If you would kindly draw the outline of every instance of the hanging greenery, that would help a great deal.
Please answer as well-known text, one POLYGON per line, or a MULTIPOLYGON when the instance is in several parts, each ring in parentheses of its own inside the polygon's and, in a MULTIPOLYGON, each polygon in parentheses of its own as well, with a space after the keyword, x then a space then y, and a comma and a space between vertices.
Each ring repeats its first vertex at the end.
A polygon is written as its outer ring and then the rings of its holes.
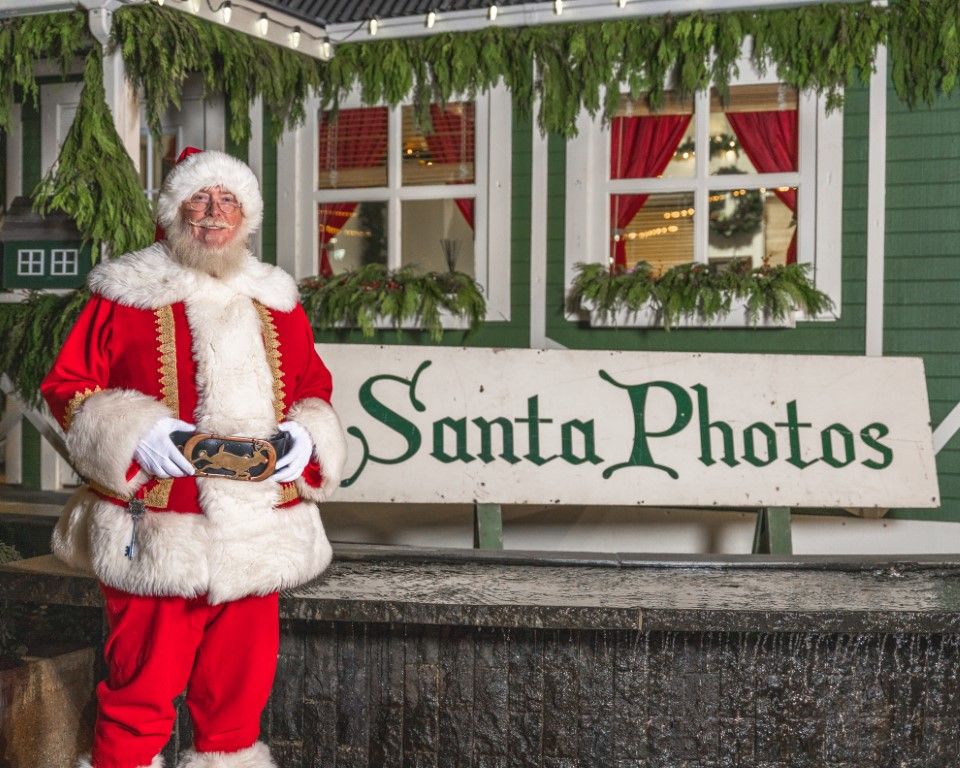
POLYGON ((54 210, 63 210, 71 216, 85 239, 93 242, 93 258, 96 262, 100 242, 107 242, 114 253, 122 253, 143 247, 152 242, 154 233, 153 216, 141 186, 139 176, 117 133, 112 115, 105 101, 101 55, 98 46, 88 54, 84 71, 84 84, 75 118, 65 138, 58 161, 32 193, 34 209, 41 214, 54 210))
POLYGON ((814 316, 829 311, 834 304, 827 295, 815 288, 806 273, 808 265, 795 264, 753 269, 748 259, 738 259, 719 267, 701 264, 686 264, 673 267, 658 277, 647 262, 639 262, 633 270, 612 273, 602 264, 576 264, 577 273, 569 299, 570 312, 591 309, 608 321, 623 310, 634 314, 652 305, 667 331, 682 318, 698 318, 706 322, 721 318, 730 312, 734 300, 744 302, 749 322, 756 324, 761 318, 781 321, 797 309, 814 316))
POLYGON ((455 271, 420 274, 411 267, 393 271, 380 264, 370 264, 358 269, 328 278, 314 277, 300 282, 301 302, 316 327, 328 329, 347 327, 359 327, 365 337, 372 337, 378 318, 386 319, 398 328, 406 322, 428 331, 433 342, 442 339, 441 309, 469 320, 471 332, 479 327, 485 315, 486 306, 481 287, 467 274, 455 271))
POLYGON ((52 364, 89 294, 86 290, 78 290, 65 294, 31 292, 26 301, 16 304, 0 304, 0 370, 10 377, 19 396, 26 402, 37 407, 41 402, 39 386, 52 364))

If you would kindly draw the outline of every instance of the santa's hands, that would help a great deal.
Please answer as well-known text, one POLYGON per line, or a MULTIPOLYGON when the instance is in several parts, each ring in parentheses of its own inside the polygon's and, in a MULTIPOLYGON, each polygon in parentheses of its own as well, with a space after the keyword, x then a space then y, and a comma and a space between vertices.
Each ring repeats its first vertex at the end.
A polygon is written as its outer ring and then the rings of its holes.
POLYGON ((134 453, 134 459, 149 474, 159 478, 183 477, 193 475, 196 470, 171 440, 170 433, 176 431, 195 431, 197 426, 178 419, 166 417, 156 422, 144 438, 140 440, 134 453))
POLYGON ((313 443, 305 428, 293 421, 287 421, 280 424, 278 428, 283 431, 288 433, 293 440, 290 449, 277 461, 272 479, 278 482, 290 482, 301 476, 311 457, 313 449, 313 443))

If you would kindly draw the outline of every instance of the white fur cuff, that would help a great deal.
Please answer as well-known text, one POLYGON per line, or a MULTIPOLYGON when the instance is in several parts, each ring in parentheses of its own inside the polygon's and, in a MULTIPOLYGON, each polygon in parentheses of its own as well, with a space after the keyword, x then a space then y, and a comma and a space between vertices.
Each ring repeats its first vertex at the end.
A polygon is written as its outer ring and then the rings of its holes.
POLYGON ((66 446, 77 470, 83 477, 123 496, 131 495, 147 480, 147 474, 141 471, 128 482, 126 475, 138 442, 160 418, 175 416, 164 404, 141 392, 134 390, 112 389, 95 393, 86 398, 77 411, 66 435, 66 446))
POLYGON ((263 741, 258 741, 248 748, 233 752, 197 752, 192 749, 187 749, 181 756, 176 768, 278 768, 270 755, 268 746, 263 741))
POLYGON ((314 444, 314 458, 319 462, 323 477, 320 487, 314 487, 305 482, 302 477, 295 480, 302 499, 319 502, 326 501, 340 485, 346 460, 346 440, 343 428, 338 416, 330 404, 319 398, 304 398, 291 406, 287 416, 288 420, 297 422, 307 430, 314 444))

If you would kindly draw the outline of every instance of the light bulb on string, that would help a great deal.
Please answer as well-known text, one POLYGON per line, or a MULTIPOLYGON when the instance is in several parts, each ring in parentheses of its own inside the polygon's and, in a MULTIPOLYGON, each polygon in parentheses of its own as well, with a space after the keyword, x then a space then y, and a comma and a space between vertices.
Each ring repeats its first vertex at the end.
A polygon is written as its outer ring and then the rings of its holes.
POLYGON ((269 19, 266 13, 261 13, 254 26, 257 33, 261 36, 266 36, 269 29, 269 19))
POLYGON ((190 11, 195 14, 199 14, 200 4, 200 0, 188 0, 187 4, 190 11))
POLYGON ((431 10, 426 17, 426 26, 429 30, 433 28, 437 20, 437 15, 436 11, 431 10))
POLYGON ((294 48, 298 48, 300 44, 301 38, 301 30, 299 26, 295 26, 288 34, 288 42, 290 47, 294 48))
POLYGON ((334 55, 334 49, 329 37, 325 36, 318 44, 318 50, 319 58, 323 61, 331 61, 334 55))
POLYGON ((554 0, 554 12, 557 16, 562 14, 564 5, 563 0, 554 0))
POLYGON ((232 3, 228 0, 224 0, 219 9, 219 13, 220 19, 223 24, 229 24, 232 16, 232 3))
POLYGON ((378 19, 376 17, 369 19, 368 26, 368 31, 371 36, 375 36, 377 33, 379 24, 378 19))
POLYGON ((628 0, 617 0, 617 4, 620 9, 625 8, 627 4, 628 0))
POLYGON ((158 6, 161 7, 164 5, 164 0, 156 0, 158 6))
POLYGON ((498 12, 498 8, 496 4, 491 4, 488 9, 488 19, 491 21, 495 21, 497 17, 498 12))

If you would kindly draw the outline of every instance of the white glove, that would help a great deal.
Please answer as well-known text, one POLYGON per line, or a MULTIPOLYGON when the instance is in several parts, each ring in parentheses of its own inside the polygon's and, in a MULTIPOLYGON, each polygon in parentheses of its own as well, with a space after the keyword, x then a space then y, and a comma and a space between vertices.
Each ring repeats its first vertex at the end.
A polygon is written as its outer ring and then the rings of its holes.
POLYGON ((181 477, 195 475, 194 467, 174 444, 169 436, 172 431, 195 431, 197 426, 178 419, 164 417, 156 422, 144 438, 140 440, 134 453, 134 458, 147 473, 159 478, 181 477))
POLYGON ((280 424, 279 429, 288 433, 292 437, 293 442, 289 451, 277 461, 272 479, 278 482, 290 482, 301 476, 304 469, 310 460, 313 449, 313 443, 305 428, 296 422, 288 421, 280 424))

